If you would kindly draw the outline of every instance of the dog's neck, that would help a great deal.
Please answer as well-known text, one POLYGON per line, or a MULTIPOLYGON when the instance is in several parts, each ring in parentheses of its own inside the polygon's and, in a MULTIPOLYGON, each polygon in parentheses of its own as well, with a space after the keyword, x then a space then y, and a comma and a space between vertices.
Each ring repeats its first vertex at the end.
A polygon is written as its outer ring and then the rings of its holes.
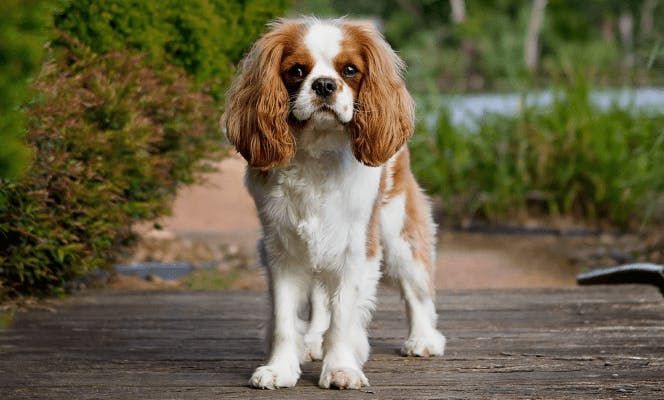
POLYGON ((293 128, 293 135, 296 140, 297 152, 293 161, 296 162, 300 161, 309 163, 316 160, 326 164, 337 162, 348 162, 347 158, 352 155, 350 147, 350 133, 346 125, 342 124, 331 114, 324 113, 314 117, 316 120, 311 120, 301 127, 293 128))

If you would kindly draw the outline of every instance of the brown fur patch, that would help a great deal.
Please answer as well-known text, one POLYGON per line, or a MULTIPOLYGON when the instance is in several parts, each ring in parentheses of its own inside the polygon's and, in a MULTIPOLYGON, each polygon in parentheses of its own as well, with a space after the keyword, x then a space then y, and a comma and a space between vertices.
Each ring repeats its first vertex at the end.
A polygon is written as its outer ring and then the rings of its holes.
POLYGON ((350 88, 353 93, 353 98, 356 99, 359 92, 360 88, 366 69, 365 63, 361 55, 361 50, 358 44, 354 41, 352 36, 345 35, 341 43, 341 51, 333 60, 336 71, 342 76, 344 81, 350 88), (351 65, 355 67, 357 71, 356 75, 349 77, 344 77, 343 73, 344 67, 349 65, 351 65))
POLYGON ((380 212, 382 207, 395 197, 401 194, 405 194, 405 218, 402 230, 401 236, 410 246, 414 259, 425 268, 430 277, 428 289, 433 290, 434 276, 434 268, 432 256, 433 242, 434 237, 431 231, 432 225, 430 214, 430 205, 424 193, 420 189, 410 168, 410 155, 407 147, 403 147, 397 155, 392 164, 388 164, 382 169, 379 192, 375 201, 367 232, 367 240, 366 244, 367 256, 371 258, 376 256, 380 250, 380 212))
POLYGON ((295 94, 300 88, 302 83, 314 67, 314 61, 308 50, 301 40, 292 43, 288 43, 284 50, 283 58, 280 67, 280 74, 285 85, 290 95, 295 94), (301 66, 304 70, 304 76, 300 78, 296 78, 289 75, 288 72, 292 67, 301 66))
POLYGON ((386 196, 388 199, 403 193, 405 194, 405 218, 401 236, 410 246, 414 259, 425 267, 430 277, 430 290, 433 290, 433 280, 434 266, 432 256, 433 236, 431 231, 430 208, 428 200, 418 185, 410 168, 410 158, 408 149, 404 147, 398 155, 393 166, 393 184, 386 196))
POLYGON ((295 154, 295 140, 288 125, 289 103, 289 95, 281 76, 284 57, 301 43, 305 25, 301 22, 282 22, 273 25, 271 30, 255 43, 240 65, 240 72, 233 82, 226 96, 226 106, 221 122, 225 127, 227 136, 251 167, 267 171, 275 166, 287 164, 295 154))
POLYGON ((348 82, 351 87, 358 87, 355 99, 356 110, 350 123, 353 151, 356 158, 363 163, 370 166, 378 166, 388 161, 405 143, 412 134, 414 122, 413 118, 414 108, 413 101, 400 75, 405 66, 372 24, 361 22, 345 22, 342 28, 344 35, 339 61, 347 59, 351 62, 357 63, 361 73, 358 82, 348 82))
POLYGON ((366 252, 368 258, 373 258, 377 256, 380 249, 380 234, 379 230, 380 224, 380 210, 384 203, 387 181, 387 168, 382 168, 378 193, 374 203, 367 231, 366 252))

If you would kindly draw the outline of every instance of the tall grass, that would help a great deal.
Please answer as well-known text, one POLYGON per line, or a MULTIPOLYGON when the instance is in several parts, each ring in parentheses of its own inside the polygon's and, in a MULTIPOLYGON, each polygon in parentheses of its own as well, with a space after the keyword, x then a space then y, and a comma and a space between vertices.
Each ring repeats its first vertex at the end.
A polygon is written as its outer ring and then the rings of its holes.
POLYGON ((663 212, 654 206, 664 198, 664 110, 640 110, 633 108, 622 109, 615 105, 603 111, 590 100, 590 88, 581 77, 573 82, 555 90, 553 103, 547 107, 527 106, 516 116, 486 115, 472 128, 452 125, 449 110, 441 110, 433 129, 420 124, 418 133, 412 143, 413 167, 422 182, 431 193, 441 195, 445 201, 447 213, 455 220, 481 218, 496 222, 506 222, 525 215, 572 216, 591 222, 605 221, 623 228, 640 226, 663 212))

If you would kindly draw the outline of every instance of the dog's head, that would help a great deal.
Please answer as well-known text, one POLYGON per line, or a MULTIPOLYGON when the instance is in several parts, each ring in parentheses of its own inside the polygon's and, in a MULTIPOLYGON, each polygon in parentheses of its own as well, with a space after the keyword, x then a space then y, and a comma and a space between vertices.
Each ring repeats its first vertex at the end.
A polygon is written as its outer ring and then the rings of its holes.
POLYGON ((293 133, 311 124, 336 123, 348 134, 354 155, 361 162, 370 166, 378 166, 387 161, 407 140, 413 132, 413 101, 406 89, 401 75, 405 66, 374 26, 370 22, 342 20, 322 20, 309 18, 300 20, 280 20, 270 25, 270 31, 257 41, 241 63, 239 73, 227 94, 225 113, 222 117, 222 125, 229 139, 252 167, 264 170, 287 164, 295 154, 297 144, 293 133))

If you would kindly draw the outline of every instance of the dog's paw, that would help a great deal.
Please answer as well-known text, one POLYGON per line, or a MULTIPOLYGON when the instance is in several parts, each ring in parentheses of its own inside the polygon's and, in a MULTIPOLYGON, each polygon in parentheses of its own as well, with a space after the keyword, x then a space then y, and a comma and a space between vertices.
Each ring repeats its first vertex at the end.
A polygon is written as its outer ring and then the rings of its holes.
POLYGON ((319 386, 322 388, 355 389, 359 389, 363 386, 369 386, 368 380, 361 370, 353 368, 333 368, 322 372, 319 382, 319 386))
POLYGON ((249 381, 249 385, 252 387, 262 389, 272 389, 295 386, 299 377, 299 373, 286 368, 281 368, 271 365, 265 365, 267 366, 262 366, 256 369, 249 381))
POLYGON ((442 356, 444 353, 446 342, 446 337, 433 328, 430 332, 424 335, 411 335, 404 344, 401 350, 401 354, 405 356, 427 357, 434 356, 442 356))
POLYGON ((304 335, 304 342, 303 361, 309 361, 322 360, 323 356, 323 349, 322 344, 323 340, 321 335, 304 335))

